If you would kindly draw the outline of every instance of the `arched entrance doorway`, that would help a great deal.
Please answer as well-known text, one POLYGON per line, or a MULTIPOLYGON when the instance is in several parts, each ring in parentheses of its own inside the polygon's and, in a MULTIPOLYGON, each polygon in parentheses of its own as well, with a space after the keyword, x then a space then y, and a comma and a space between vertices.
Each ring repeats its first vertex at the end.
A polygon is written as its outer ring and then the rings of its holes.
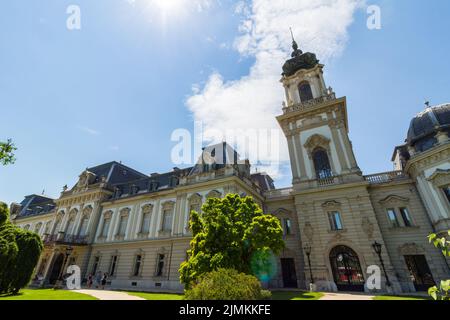
POLYGON ((340 245, 332 249, 330 253, 330 262, 333 274, 334 280, 336 284, 339 291, 364 291, 364 277, 361 268, 358 256, 352 249, 346 246, 340 245))
POLYGON ((50 284, 54 285, 58 279, 59 276, 64 262, 64 254, 60 253, 55 259, 54 264, 53 262, 52 270, 50 274, 49 281, 50 284))

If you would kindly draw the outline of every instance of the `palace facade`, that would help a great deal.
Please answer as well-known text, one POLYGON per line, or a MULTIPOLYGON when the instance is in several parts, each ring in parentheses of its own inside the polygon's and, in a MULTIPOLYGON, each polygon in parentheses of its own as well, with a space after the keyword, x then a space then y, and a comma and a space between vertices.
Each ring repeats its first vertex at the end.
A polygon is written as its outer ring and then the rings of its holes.
POLYGON ((144 174, 117 162, 107 163, 84 170, 73 188, 65 188, 57 200, 35 194, 28 196, 19 204, 11 204, 11 219, 17 226, 40 233, 46 245, 36 270, 33 285, 51 285, 56 283, 66 265, 73 264, 80 266, 84 280, 90 274, 109 273, 108 287, 115 289, 181 291, 178 269, 186 257, 192 235, 188 223, 191 210, 198 211, 208 197, 222 197, 229 193, 252 196, 266 212, 276 215, 282 223, 286 247, 277 259, 278 272, 269 285, 273 288, 308 288, 312 282, 317 290, 334 291, 370 291, 365 284, 368 266, 375 265, 380 267, 382 278, 382 292, 401 293, 423 291, 441 280, 450 278, 449 261, 427 241, 427 235, 434 232, 444 236, 450 227, 450 104, 429 107, 412 119, 404 144, 395 147, 392 159, 396 171, 367 175, 362 174, 355 157, 350 139, 345 97, 338 97, 325 83, 322 66, 313 53, 303 53, 294 41, 292 57, 284 64, 281 82, 285 88, 286 100, 277 119, 287 139, 293 179, 292 188, 276 189, 269 175, 262 173, 250 174, 250 162, 240 160, 238 153, 225 143, 206 148, 195 166, 184 169, 175 168, 167 173, 144 174))

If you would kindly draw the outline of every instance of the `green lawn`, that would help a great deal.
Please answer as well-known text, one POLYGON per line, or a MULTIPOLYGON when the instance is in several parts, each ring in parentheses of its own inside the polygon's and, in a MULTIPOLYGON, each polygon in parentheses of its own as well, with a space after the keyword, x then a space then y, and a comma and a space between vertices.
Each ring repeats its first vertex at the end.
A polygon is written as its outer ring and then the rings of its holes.
POLYGON ((0 301, 3 300, 98 300, 91 296, 66 290, 42 289, 21 289, 18 295, 0 295, 0 301))
MULTIPOLYGON (((317 300, 323 296, 323 293, 313 292, 287 291, 276 291, 272 293, 272 300, 317 300)), ((126 293, 136 296, 141 297, 147 300, 182 300, 185 296, 181 294, 157 293, 137 292, 127 291, 126 293)))
POLYGON ((180 294, 158 293, 136 292, 131 291, 127 291, 128 294, 131 295, 143 298, 147 300, 182 300, 184 297, 184 295, 180 294))
POLYGON ((380 295, 382 296, 377 296, 372 299, 375 300, 430 300, 432 299, 428 297, 416 296, 398 296, 380 295))
POLYGON ((292 291, 276 291, 272 292, 272 300, 316 300, 320 299, 323 295, 323 293, 317 292, 312 292, 292 291))

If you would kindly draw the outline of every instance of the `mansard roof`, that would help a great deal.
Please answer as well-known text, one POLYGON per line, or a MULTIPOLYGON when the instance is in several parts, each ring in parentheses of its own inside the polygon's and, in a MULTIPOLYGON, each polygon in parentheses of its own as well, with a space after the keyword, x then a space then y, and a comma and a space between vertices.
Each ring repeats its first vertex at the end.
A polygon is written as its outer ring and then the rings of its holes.
POLYGON ((147 178, 148 176, 136 170, 115 161, 107 163, 93 167, 87 169, 87 171, 95 174, 96 175, 95 179, 92 183, 98 183, 104 176, 107 183, 112 184, 124 183, 135 180, 147 178))
POLYGON ((52 212, 56 206, 54 199, 41 195, 32 194, 25 197, 25 198, 20 204, 20 210, 18 214, 18 218, 46 214, 52 212))

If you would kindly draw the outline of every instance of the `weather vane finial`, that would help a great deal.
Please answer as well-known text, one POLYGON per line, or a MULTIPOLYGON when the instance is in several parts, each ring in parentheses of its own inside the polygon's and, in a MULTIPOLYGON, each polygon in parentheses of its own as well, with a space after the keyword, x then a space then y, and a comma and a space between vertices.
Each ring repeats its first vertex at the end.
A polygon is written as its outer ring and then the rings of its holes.
POLYGON ((293 32, 291 27, 289 27, 292 39, 292 43, 293 53, 291 55, 292 57, 296 57, 302 54, 303 53, 298 47, 298 45, 294 38, 293 32))

